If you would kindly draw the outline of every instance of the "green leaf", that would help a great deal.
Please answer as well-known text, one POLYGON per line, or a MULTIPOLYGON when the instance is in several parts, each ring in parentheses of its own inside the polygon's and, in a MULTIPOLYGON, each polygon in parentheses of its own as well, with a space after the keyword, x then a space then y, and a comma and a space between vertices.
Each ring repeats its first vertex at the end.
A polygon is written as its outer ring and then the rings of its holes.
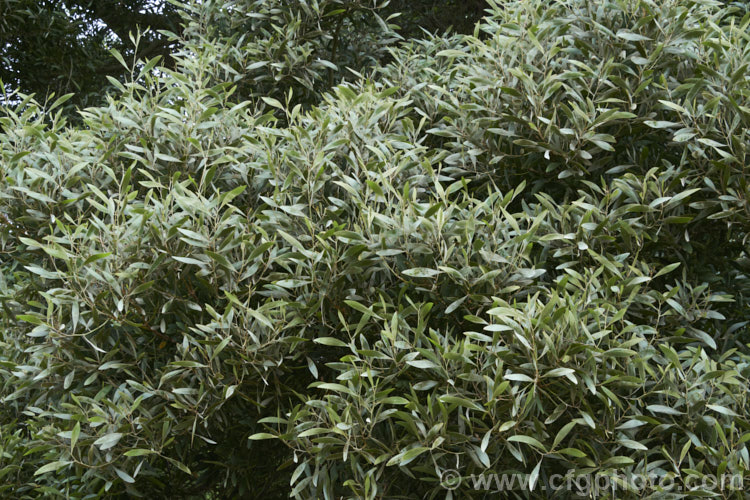
POLYGON ((440 369, 440 366, 432 361, 428 360, 417 360, 415 361, 407 361, 407 364, 416 368, 421 369, 440 369))
POLYGON ((60 277, 59 272, 51 272, 38 266, 32 265, 24 266, 24 268, 35 274, 47 279, 59 279, 60 277))
POLYGON ((277 436, 267 433, 257 433, 248 437, 249 440, 260 440, 273 439, 277 439, 277 436))
POLYGON ((345 300, 344 303, 353 309, 354 309, 367 316, 373 316, 378 317, 371 310, 358 302, 353 300, 345 300))
POLYGON ((43 323, 42 319, 38 318, 37 316, 29 315, 17 315, 16 318, 18 320, 27 322, 35 325, 39 325, 43 324, 43 323))
POLYGON ((112 55, 120 64, 124 68, 129 71, 130 69, 126 62, 125 61, 122 55, 117 49, 111 47, 110 52, 112 55))
POLYGON ((453 58, 458 57, 463 57, 467 55, 465 52, 459 50, 451 49, 446 49, 438 52, 436 54, 437 57, 449 57, 453 58))
POLYGON ((651 39, 647 37, 627 30, 621 29, 616 34, 617 37, 630 41, 650 41, 651 39))
POLYGON ((625 456, 613 456, 606 460, 602 465, 605 466, 624 466, 631 465, 635 463, 633 459, 629 457, 625 456))
POLYGON ((68 93, 63 95, 54 101, 47 109, 48 113, 59 107, 66 102, 76 94, 74 93, 68 93))
POLYGON ((582 458, 586 457, 586 454, 580 450, 576 448, 565 448, 557 451, 557 453, 565 454, 571 456, 578 458, 582 458))
POLYGON ((726 147, 726 145, 718 142, 711 139, 705 138, 699 138, 697 141, 701 143, 715 148, 726 147))
POLYGON ((558 377, 570 375, 574 374, 575 370, 568 368, 555 368, 545 373, 541 378, 550 377, 558 377))
POLYGON ((208 367, 204 364, 194 361, 185 360, 181 360, 179 361, 175 361, 170 363, 170 365, 175 366, 181 367, 200 368, 204 368, 208 367))
MULTIPOLYGON (((304 431, 299 434, 298 437, 309 437, 318 435, 323 434, 327 434, 333 432, 335 432, 330 429, 326 428, 312 428, 304 431)), ((263 432, 259 434, 264 434, 263 432)), ((261 438, 264 439, 266 438, 261 438)))
POLYGON ((71 432, 71 450, 75 447, 79 438, 81 429, 80 424, 80 422, 76 422, 75 426, 71 432))
POLYGON ((622 439, 618 441, 618 442, 624 446, 631 449, 638 450, 648 450, 649 448, 641 443, 633 440, 627 439, 622 439))
POLYGON ((131 293, 134 295, 137 295, 153 287, 155 283, 156 282, 152 280, 141 284, 136 287, 131 293))
POLYGON ((652 128, 659 129, 675 127, 681 126, 681 124, 673 122, 665 121, 659 121, 647 120, 643 122, 648 126, 652 128))
POLYGON ((404 405, 409 404, 409 400, 405 399, 406 398, 395 396, 391 396, 393 397, 388 397, 383 399, 378 402, 381 404, 385 404, 404 405))
POLYGON ((134 457, 148 455, 155 453, 155 451, 146 449, 132 449, 125 452, 124 455, 130 457, 134 457))
POLYGON ((411 277, 424 278, 430 278, 441 274, 441 271, 429 268, 419 267, 420 268, 415 268, 404 270, 403 273, 404 274, 411 277))
POLYGON ((660 413, 672 415, 682 415, 683 413, 673 408, 667 406, 661 405, 647 405, 646 409, 654 413, 660 413))
POLYGON ((710 409, 717 412, 722 414, 725 415, 733 417, 738 417, 739 415, 734 411, 729 408, 719 405, 709 404, 705 405, 710 409))
POLYGON ((552 449, 554 450, 557 446, 569 433, 577 423, 576 421, 571 421, 561 428, 558 432, 553 442, 552 449))
POLYGON ((542 462, 542 460, 540 460, 533 470, 529 478, 529 490, 532 491, 536 485, 539 475, 542 462))
POLYGON ((49 472, 55 472, 68 465, 72 463, 72 461, 54 461, 43 466, 39 468, 34 472, 34 476, 40 475, 49 472))
POLYGON ((673 110, 677 111, 681 113, 688 114, 687 110, 683 107, 675 103, 668 101, 659 99, 658 102, 659 102, 666 107, 673 110))
POLYGON ((283 110, 284 108, 283 104, 276 99, 270 97, 262 96, 261 99, 267 104, 272 107, 277 108, 283 110))
POLYGON ((321 337, 313 339, 313 342, 316 343, 329 346, 342 347, 347 347, 346 343, 338 339, 331 337, 321 337))
POLYGON ((465 398, 449 395, 443 395, 438 398, 442 402, 450 404, 455 404, 464 407, 472 409, 479 412, 486 412, 485 408, 476 403, 465 398))
POLYGON ((515 435, 507 438, 508 442, 519 442, 527 444, 539 449, 540 450, 545 453, 548 453, 545 447, 540 441, 533 437, 524 435, 515 435))
POLYGON ((676 263, 670 264, 661 268, 653 277, 654 278, 667 274, 671 272, 681 265, 679 264, 682 264, 678 262, 676 263))
POLYGON ((508 374, 504 375, 505 380, 524 382, 534 382, 534 379, 533 379, 527 375, 523 374, 515 373, 517 374, 508 374))
POLYGON ((275 245, 275 242, 267 242, 257 246, 250 254, 246 260, 251 261, 255 259, 275 245))
POLYGON ((425 452, 430 450, 430 448, 424 447, 415 447, 404 452, 400 453, 389 460, 386 464, 386 466, 397 465, 402 466, 406 465, 425 452))
POLYGON ((379 185, 374 182, 370 180, 366 180, 367 185, 377 196, 384 197, 384 194, 382 189, 379 185))
POLYGON ((125 472, 120 469, 115 467, 114 469, 116 474, 125 482, 130 484, 135 483, 135 479, 131 476, 125 472))
POLYGON ((99 447, 99 449, 103 451, 111 448, 115 446, 122 438, 123 434, 115 432, 116 433, 109 433, 97 439, 93 444, 99 447))
POLYGON ((221 198, 221 202, 222 206, 230 204, 235 198, 243 193, 247 186, 241 185, 222 195, 221 198))
POLYGON ((179 262, 192 265, 204 266, 208 264, 200 260, 188 257, 176 256, 172 256, 173 259, 179 262))
POLYGON ((347 387, 343 385, 335 383, 315 383, 311 385, 320 389, 333 391, 336 392, 342 392, 350 395, 354 395, 353 391, 347 387))

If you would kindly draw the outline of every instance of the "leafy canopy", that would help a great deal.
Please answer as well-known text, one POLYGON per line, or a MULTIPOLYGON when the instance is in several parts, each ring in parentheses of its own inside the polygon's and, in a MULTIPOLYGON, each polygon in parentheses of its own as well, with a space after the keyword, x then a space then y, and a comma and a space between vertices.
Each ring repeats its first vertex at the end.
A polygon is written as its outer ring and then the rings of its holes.
MULTIPOLYGON (((38 495, 78 498, 111 496, 205 498, 496 498, 497 492, 476 490, 468 479, 449 492, 440 483, 443 473, 527 473, 533 489, 518 495, 544 498, 552 474, 613 472, 676 477, 748 473, 748 399, 748 190, 745 171, 750 120, 747 35, 750 19, 741 9, 708 0, 541 1, 495 3, 472 34, 430 35, 393 46, 394 28, 369 1, 197 2, 183 5, 184 25, 172 69, 153 59, 140 61, 100 106, 80 110, 81 125, 68 125, 60 110, 63 101, 41 104, 19 92, 0 118, 0 371, 1 491, 22 499, 38 495), (370 31, 333 53, 331 25, 351 34, 367 18, 370 31), (374 70, 371 65, 387 50, 390 62, 374 70), (259 37, 244 37, 239 27, 250 25, 259 37)), ((622 484, 617 497, 640 497, 642 492, 622 484)))

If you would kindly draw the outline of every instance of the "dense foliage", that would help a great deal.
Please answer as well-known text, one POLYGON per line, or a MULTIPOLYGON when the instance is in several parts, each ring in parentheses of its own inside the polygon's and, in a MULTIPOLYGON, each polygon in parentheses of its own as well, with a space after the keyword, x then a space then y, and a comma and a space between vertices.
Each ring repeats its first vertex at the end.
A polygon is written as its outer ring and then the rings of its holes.
MULTIPOLYGON (((514 495, 544 498, 552 474, 630 473, 668 477, 748 473, 750 436, 748 324, 750 215, 746 172, 750 127, 750 19, 741 8, 708 0, 531 0, 496 3, 471 34, 429 35, 396 45, 397 29, 375 2, 323 0, 263 11, 271 2, 248 1, 187 3, 173 69, 146 59, 128 70, 127 84, 116 83, 104 106, 81 110, 81 125, 68 125, 58 102, 41 104, 19 92, 0 116, 0 400, 0 492, 17 497, 326 498, 498 498, 498 491, 475 490, 469 480, 446 490, 443 473, 456 469, 463 477, 487 472, 528 474, 533 489, 514 495), (334 51, 332 29, 352 41, 334 51), (248 23, 257 37, 242 38, 248 23)), ((666 493, 619 489, 616 498, 666 493)), ((743 492, 726 490, 722 496, 742 498, 743 492)))
MULTIPOLYGON (((70 118, 76 119, 75 108, 102 104, 107 92, 113 90, 108 78, 124 81, 129 72, 109 55, 113 48, 130 61, 161 56, 161 64, 172 68, 174 47, 172 34, 181 34, 183 17, 178 3, 167 0, 0 0, 0 77, 7 91, 15 89, 43 100, 52 95, 74 94, 64 108, 70 118)), ((324 0, 315 2, 270 0, 240 1, 203 2, 202 16, 212 16, 217 28, 227 37, 234 37, 240 54, 224 54, 242 65, 243 80, 248 83, 270 71, 269 78, 282 78, 284 84, 299 85, 284 79, 292 78, 289 68, 310 65, 314 75, 298 75, 305 87, 329 88, 332 78, 330 58, 343 70, 349 65, 360 70, 365 62, 374 63, 382 53, 369 50, 367 35, 381 48, 398 39, 420 37, 424 31, 441 32, 451 29, 470 33, 486 7, 485 0, 460 1, 456 0, 324 0), (398 33, 382 33, 384 26, 377 16, 393 19, 398 33), (247 67, 264 61, 268 64, 247 67), (328 63, 318 63, 319 57, 328 63)), ((263 86, 253 89, 263 93, 263 86)))
POLYGON ((17 89, 27 94, 35 93, 41 101, 53 94, 59 96, 74 92, 73 98, 66 106, 73 112, 76 106, 100 104, 106 91, 111 90, 107 77, 122 79, 127 71, 111 57, 109 51, 114 48, 129 58, 150 58, 161 54, 165 63, 170 63, 171 41, 162 31, 179 32, 181 19, 177 7, 163 0, 0 0, 0 77, 6 89, 17 89), (135 37, 140 33, 138 44, 135 37))

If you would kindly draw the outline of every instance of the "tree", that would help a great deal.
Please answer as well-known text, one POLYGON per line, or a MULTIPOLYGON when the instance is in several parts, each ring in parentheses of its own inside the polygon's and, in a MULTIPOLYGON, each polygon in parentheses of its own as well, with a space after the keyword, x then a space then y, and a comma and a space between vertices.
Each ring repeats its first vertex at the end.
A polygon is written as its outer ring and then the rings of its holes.
MULTIPOLYGON (((0 5, 0 80, 4 82, 6 91, 16 89, 42 100, 51 95, 75 94, 66 107, 75 118, 74 108, 101 104, 107 92, 113 89, 106 77, 124 81, 128 72, 110 53, 114 48, 128 61, 162 56, 162 65, 172 68, 173 39, 166 32, 180 34, 184 20, 175 4, 162 0, 1 0, 0 5)), ((214 16, 222 36, 237 40, 237 59, 258 62, 263 58, 276 61, 281 67, 243 68, 243 75, 264 74, 270 69, 288 85, 283 74, 290 64, 316 65, 315 58, 335 58, 342 66, 340 74, 348 74, 343 64, 351 64, 355 70, 380 61, 383 47, 396 41, 392 34, 384 36, 381 32, 386 26, 368 14, 384 9, 384 17, 400 13, 401 34, 406 37, 421 37, 421 29, 444 31, 458 22, 458 28, 471 31, 483 13, 484 1, 447 3, 427 0, 418 3, 340 1, 314 2, 304 9, 306 2, 208 2, 205 14, 214 16), (269 39, 267 30, 276 22, 292 26, 298 20, 300 24, 286 32, 287 39, 269 39), (373 52, 366 47, 368 43, 381 45, 381 50, 373 52), (361 39, 366 32, 376 36, 376 40, 361 39), (299 14, 303 14, 299 19, 288 18, 299 14), (281 60, 281 54, 290 59, 281 60)), ((312 80, 302 81, 302 88, 313 87, 313 80, 331 86, 334 69, 320 65, 312 80)))
POLYGON ((35 94, 41 100, 52 94, 59 96, 73 92, 75 97, 67 106, 99 104, 107 90, 112 90, 106 77, 125 78, 124 68, 110 55, 110 49, 116 49, 130 60, 161 55, 167 65, 171 51, 171 41, 159 31, 179 32, 181 19, 175 6, 164 1, 142 0, 117 1, 113 0, 1 0, 0 5, 0 80, 4 83, 6 91, 17 89, 27 94, 35 94), (141 32, 137 48, 132 37, 136 35, 141 32))
MULTIPOLYGON (((330 25, 352 34, 359 15, 382 17, 377 5, 330 1, 259 11, 253 2, 195 2, 182 5, 185 20, 170 69, 146 58, 128 69, 101 106, 80 110, 81 123, 67 123, 60 100, 42 105, 20 92, 9 96, 0 118, 0 401, 2 492, 22 499, 34 496, 228 498, 497 498, 497 492, 476 490, 468 477, 489 472, 523 474, 532 486, 518 496, 546 497, 554 474, 635 474, 676 479, 680 487, 700 485, 700 477, 747 474, 748 339, 747 206, 748 85, 746 39, 750 16, 712 1, 529 1, 495 4, 476 32, 432 35, 391 46, 392 27, 380 25, 354 48, 333 49, 330 25), (377 53, 388 45, 390 62, 382 67, 342 69, 355 57, 377 53), (251 42, 235 32, 237 15, 258 19, 251 42), (267 66, 273 70, 270 80, 256 69, 267 66), (465 479, 446 483, 453 470, 465 479)), ((640 490, 619 485, 618 498, 663 494, 657 481, 640 490)), ((695 494, 716 493, 709 483, 695 494)))
POLYGON ((446 0, 439 2, 428 0, 391 0, 386 9, 387 15, 396 14, 394 21, 399 27, 399 32, 405 39, 418 39, 423 38, 423 31, 439 35, 449 30, 460 33, 471 34, 475 26, 487 13, 489 6, 485 0, 446 0))

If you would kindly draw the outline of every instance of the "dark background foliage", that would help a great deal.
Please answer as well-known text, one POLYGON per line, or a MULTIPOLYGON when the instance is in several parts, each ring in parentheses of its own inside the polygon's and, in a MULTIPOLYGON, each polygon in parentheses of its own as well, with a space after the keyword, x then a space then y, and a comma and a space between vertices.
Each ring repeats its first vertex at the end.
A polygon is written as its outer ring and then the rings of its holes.
MULTIPOLYGON (((110 55, 110 49, 117 49, 127 61, 163 56, 162 64, 172 67, 171 55, 175 48, 173 40, 159 31, 165 31, 177 34, 181 33, 183 18, 175 5, 163 0, 0 0, 0 77, 6 90, 17 89, 26 94, 34 94, 41 100, 54 93, 58 97, 71 92, 75 94, 65 107, 71 111, 78 107, 100 104, 111 89, 107 76, 123 81, 128 71, 110 55), (138 32, 142 33, 137 46, 132 39, 138 32)), ((405 38, 421 38, 423 29, 433 33, 442 32, 452 27, 455 31, 470 33, 488 6, 483 0, 415 0, 393 0, 380 12, 383 17, 399 14, 393 21, 400 26, 398 33, 405 38)), ((232 35, 238 34, 253 38, 253 29, 261 30, 259 25, 245 24, 231 27, 232 35)), ((374 22, 370 17, 359 22, 358 30, 343 34, 352 38, 360 36, 366 24, 374 22)), ((333 36, 337 25, 336 20, 320 28, 333 36)), ((257 3, 256 10, 263 9, 263 2, 257 3)), ((348 40, 340 40, 338 44, 345 47, 348 40)))
POLYGON ((109 49, 116 48, 129 60, 162 55, 167 65, 172 43, 159 30, 179 32, 181 19, 175 6, 164 1, 146 0, 1 0, 0 5, 0 77, 6 89, 18 89, 27 94, 35 94, 41 101, 53 93, 58 96, 73 92, 75 96, 69 104, 81 106, 99 104, 110 87, 106 75, 121 79, 125 76, 124 68, 111 56, 109 49), (137 50, 130 36, 151 27, 149 32, 142 35, 137 50))

